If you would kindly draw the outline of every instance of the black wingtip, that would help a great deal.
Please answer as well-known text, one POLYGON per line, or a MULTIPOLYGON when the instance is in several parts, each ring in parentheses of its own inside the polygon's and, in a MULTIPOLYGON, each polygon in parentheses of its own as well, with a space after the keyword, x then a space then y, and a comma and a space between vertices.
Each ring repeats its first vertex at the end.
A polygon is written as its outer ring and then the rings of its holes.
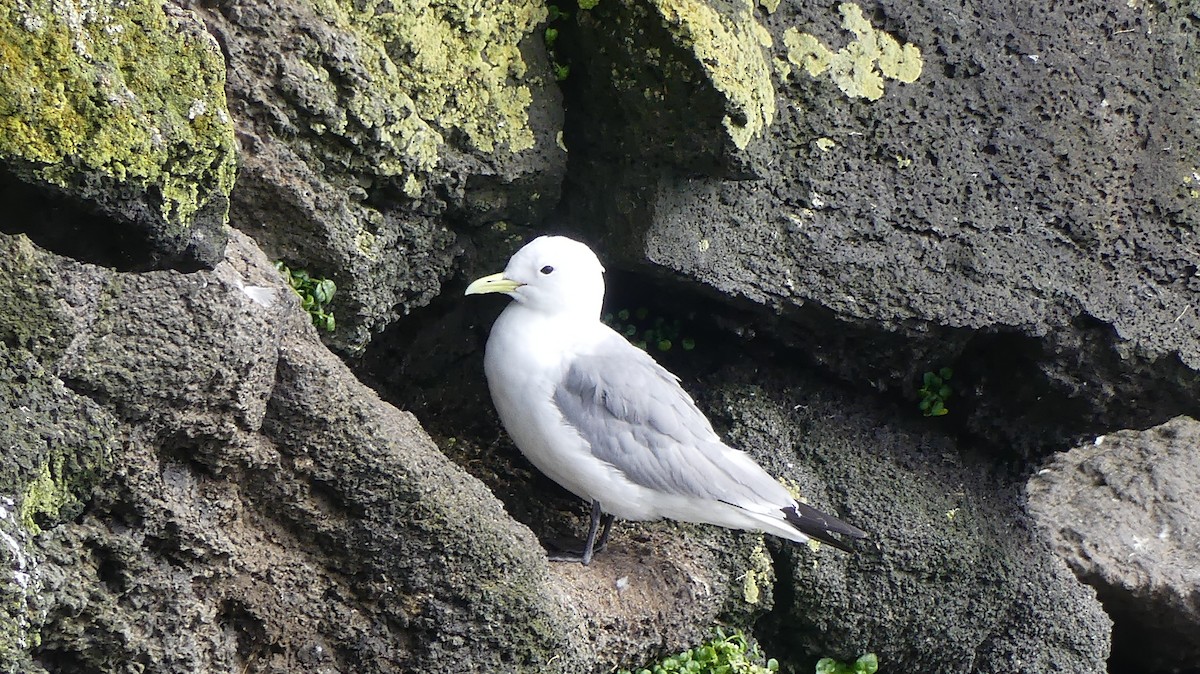
POLYGON ((822 512, 803 503, 798 503, 794 506, 789 506, 781 509, 787 521, 800 531, 809 537, 848 553, 855 552, 846 542, 832 535, 837 534, 855 539, 866 538, 868 534, 864 531, 837 518, 822 512))

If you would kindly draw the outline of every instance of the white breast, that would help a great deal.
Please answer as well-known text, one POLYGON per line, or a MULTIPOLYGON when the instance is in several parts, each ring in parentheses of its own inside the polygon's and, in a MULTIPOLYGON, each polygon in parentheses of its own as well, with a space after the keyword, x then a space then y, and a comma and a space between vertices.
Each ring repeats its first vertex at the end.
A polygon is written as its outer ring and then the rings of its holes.
POLYGON ((587 334, 580 333, 573 321, 555 321, 514 303, 503 312, 492 328, 485 357, 485 371, 494 404, 507 431, 523 455, 543 473, 579 497, 588 501, 599 500, 605 505, 642 500, 633 493, 640 490, 607 464, 595 458, 587 442, 566 423, 553 399, 555 387, 561 382, 568 366, 566 354, 586 351, 589 347, 587 334), (518 320, 521 324, 520 335, 512 328, 518 320))

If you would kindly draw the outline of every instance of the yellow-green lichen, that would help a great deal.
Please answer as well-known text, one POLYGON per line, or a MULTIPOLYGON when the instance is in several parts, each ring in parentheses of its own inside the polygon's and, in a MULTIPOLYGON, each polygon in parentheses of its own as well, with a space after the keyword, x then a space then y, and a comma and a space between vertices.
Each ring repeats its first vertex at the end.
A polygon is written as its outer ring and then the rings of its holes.
MULTIPOLYGON (((401 3, 384 0, 353 2, 349 0, 312 0, 321 13, 361 39, 360 49, 377 51, 380 58, 359 60, 371 73, 374 87, 382 87, 406 113, 388 125, 380 119, 393 113, 365 100, 354 112, 367 127, 381 129, 402 143, 402 153, 424 170, 435 166, 444 132, 461 132, 474 148, 491 153, 501 146, 514 153, 534 147, 535 140, 527 118, 533 94, 523 80, 527 69, 518 46, 547 16, 545 4, 531 0, 509 0, 485 3, 423 0, 401 3)), ((378 91, 367 91, 360 95, 378 96, 378 91)), ((386 171, 398 175, 401 167, 386 171)))
POLYGON ((910 43, 901 44, 891 35, 873 27, 858 5, 851 3, 841 3, 838 8, 841 15, 843 28, 854 34, 856 39, 835 53, 814 36, 791 27, 785 32, 784 40, 789 62, 804 69, 812 78, 828 72, 834 83, 848 96, 877 100, 883 95, 885 78, 912 84, 919 76, 924 65, 919 48, 910 43))
POLYGON ((56 518, 63 507, 77 500, 63 481, 61 475, 54 476, 49 463, 44 463, 38 475, 27 485, 18 507, 19 519, 23 527, 34 535, 40 534, 42 530, 36 521, 39 516, 44 516, 52 519, 56 518))
POLYGON ((421 196, 423 187, 421 182, 414 174, 409 174, 404 180, 402 188, 406 196, 415 199, 421 196))
POLYGON ((773 576, 773 568, 771 560, 766 551, 764 542, 760 539, 750 556, 749 567, 746 571, 743 578, 743 599, 750 604, 758 604, 761 599, 762 590, 759 583, 770 583, 773 576))
POLYGON ((770 35, 754 17, 752 0, 735 3, 736 14, 732 16, 721 14, 708 3, 697 0, 653 0, 669 29, 680 43, 692 50, 714 87, 725 96, 736 113, 723 118, 723 127, 738 149, 744 149, 751 139, 772 123, 775 112, 775 95, 765 48, 771 45, 770 35))
POLYGON ((360 230, 355 237, 356 249, 365 257, 372 260, 377 259, 379 252, 378 248, 377 237, 372 232, 365 230, 360 230))
POLYGON ((0 4, 0 158, 21 159, 36 167, 38 178, 66 187, 83 170, 155 190, 162 194, 161 215, 171 225, 187 225, 214 189, 227 195, 234 183, 236 166, 233 126, 226 111, 224 63, 216 44, 192 15, 166 9, 161 1, 139 0, 99 5, 78 0, 17 1, 0 4))

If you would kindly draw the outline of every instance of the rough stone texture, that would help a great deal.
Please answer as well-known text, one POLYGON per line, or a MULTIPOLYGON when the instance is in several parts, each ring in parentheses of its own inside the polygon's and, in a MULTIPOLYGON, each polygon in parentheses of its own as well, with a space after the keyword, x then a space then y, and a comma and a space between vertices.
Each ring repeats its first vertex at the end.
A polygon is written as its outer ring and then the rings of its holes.
MULTIPOLYGON (((867 2, 859 6, 717 0, 613 0, 558 20, 553 62, 572 66, 560 99, 549 72, 536 2, 191 2, 224 51, 243 171, 231 196, 231 223, 256 237, 269 258, 240 234, 185 261, 163 256, 161 241, 130 223, 164 204, 140 173, 78 171, 65 189, 22 144, 2 155, 0 228, 36 238, 5 237, 0 265, 0 437, 18 449, 0 476, 0 670, 101 671, 405 671, 433 665, 479 671, 608 671, 694 645, 715 621, 756 628, 772 655, 807 670, 813 657, 875 651, 897 671, 1102 671, 1109 625, 1094 599, 1028 530, 1019 497, 1021 469, 1002 462, 1064 446, 1062 438, 1197 412, 1198 159, 1196 9, 1189 3, 1036 4, 867 2), (582 506, 528 467, 500 432, 483 386, 480 350, 499 303, 463 302, 458 278, 496 271, 529 232, 552 227, 596 243, 610 270, 614 309, 648 303, 694 330, 698 348, 671 361, 726 431, 811 499, 873 532, 867 551, 853 557, 768 543, 753 535, 665 523, 623 526, 594 566, 548 565, 538 549, 580 529, 582 506), (270 258, 338 281, 336 349, 358 355, 381 327, 403 315, 358 361, 359 373, 430 428, 436 448, 411 416, 381 402, 329 354, 286 292, 264 307, 246 285, 281 291, 270 258), (922 422, 913 399, 921 371, 955 367, 950 416, 922 422), (559 201, 564 107, 571 169, 557 221, 541 220, 559 201), (156 266, 193 267, 202 256, 213 272, 121 273, 156 266)), ((122 5, 208 44, 189 13, 136 1, 122 5)), ((94 43, 123 25, 64 0, 54 16, 76 16, 94 43)), ((1144 597, 1111 602, 1119 644, 1135 640, 1144 597)), ((0 11, 0 27, 21 38, 46 28, 24 2, 0 11)), ((195 175, 183 184, 211 197, 194 219, 223 221, 222 192, 195 175)))
MULTIPOLYGON (((656 354, 677 374, 733 445, 744 448, 816 506, 839 514, 872 533, 861 553, 850 557, 827 548, 815 552, 768 538, 767 551, 781 580, 771 588, 775 609, 753 626, 768 654, 807 672, 819 656, 832 655, 846 660, 872 650, 893 671, 986 672, 1039 671, 1104 672, 1111 624, 1094 595, 1032 530, 1021 501, 1022 474, 996 467, 971 441, 956 441, 941 420, 923 420, 915 409, 840 388, 805 371, 797 354, 760 338, 735 339, 704 324, 716 318, 704 313, 681 325, 680 335, 695 338, 696 348, 656 354)), ((389 398, 417 415, 447 453, 490 486, 512 514, 549 543, 567 527, 580 528, 583 509, 577 500, 529 467, 499 433, 483 381, 479 350, 502 301, 448 299, 418 312, 413 326, 397 326, 370 349, 361 371, 389 398)), ((609 311, 648 301, 645 284, 610 273, 609 311)), ((618 547, 648 528, 671 527, 698 546, 713 533, 713 527, 625 524, 617 528, 618 547)), ((679 309, 680 295, 668 293, 650 314, 679 309)))
POLYGON ((224 47, 229 66, 230 107, 237 126, 243 168, 231 202, 231 224, 255 237, 272 258, 283 259, 290 267, 335 280, 339 289, 332 308, 340 326, 329 342, 349 354, 360 351, 380 328, 436 296, 459 251, 452 228, 472 228, 486 242, 489 230, 480 226, 511 218, 530 222, 556 203, 566 155, 557 142, 563 114, 536 25, 545 18, 545 6, 532 0, 479 3, 355 3, 338 0, 295 0, 266 4, 250 0, 212 4, 194 3, 224 47))
POLYGON ((26 233, 46 247, 107 264, 133 268, 213 266, 222 258, 228 203, 236 168, 233 127, 225 107, 225 66, 216 43, 192 14, 157 0, 97 4, 67 0, 36 3, 19 0, 0 7, 0 153, 0 195, 7 209, 0 231, 26 233), (108 218, 113 225, 96 226, 108 218))
POLYGON ((212 272, 117 273, 54 256, 21 237, 1 236, 0 285, 28 287, 21 304, 33 317, 22 334, 0 331, 4 441, 12 449, 0 472, 0 613, 7 616, 0 634, 0 671, 230 671, 399 672, 450 662, 457 671, 599 672, 695 644, 720 615, 744 623, 770 606, 770 564, 755 547, 760 538, 711 530, 681 539, 668 527, 617 536, 612 552, 593 566, 550 566, 529 530, 513 521, 488 489, 441 454, 410 415, 382 402, 320 343, 308 318, 254 242, 234 231, 225 259, 212 272), (763 585, 749 598, 745 578, 750 569, 763 585), (72 327, 64 345, 61 324, 72 327))
POLYGON ((859 555, 845 556, 788 545, 774 546, 780 566, 790 573, 776 590, 778 609, 758 630, 773 656, 791 661, 797 672, 811 669, 813 656, 834 655, 843 660, 873 651, 891 672, 1105 672, 1111 625, 1092 590, 1079 582, 1032 530, 1021 506, 1019 481, 988 464, 986 457, 944 435, 936 424, 918 422, 915 415, 828 385, 801 373, 782 375, 754 371, 748 363, 737 359, 705 380, 704 398, 718 420, 729 426, 728 439, 758 456, 814 503, 868 529, 870 536, 859 555))
POLYGON ((813 77, 792 58, 797 33, 809 33, 832 51, 864 41, 843 22, 850 12, 822 3, 781 3, 740 21, 760 21, 773 40, 746 60, 774 62, 775 122, 747 144, 743 162, 722 162, 712 129, 724 116, 721 89, 695 73, 688 39, 658 26, 641 3, 600 3, 609 13, 565 23, 565 41, 580 48, 562 57, 577 68, 566 84, 567 101, 612 101, 614 106, 573 107, 564 135, 573 155, 563 217, 621 256, 614 263, 673 272, 735 299, 782 314, 772 330, 847 379, 914 396, 921 372, 949 365, 958 373, 956 412, 976 431, 1024 451, 1042 452, 1079 433, 1154 423, 1196 408, 1200 363, 1200 175, 1200 91, 1194 85, 1200 66, 1195 7, 1193 3, 1035 4, 1001 7, 982 2, 861 3, 872 32, 920 48, 922 70, 911 84, 886 79, 876 101, 848 96, 827 73, 813 77), (631 70, 644 75, 640 81, 606 75, 631 70), (654 90, 645 83, 659 79, 671 83, 654 90))
POLYGON ((1094 587, 1107 608, 1119 621, 1113 648, 1114 663, 1146 671, 1175 671, 1200 657, 1200 527, 1194 509, 1200 501, 1200 423, 1190 418, 1180 417, 1145 431, 1121 431, 1098 438, 1093 442, 1060 454, 1028 481, 1029 510, 1074 572, 1094 587))

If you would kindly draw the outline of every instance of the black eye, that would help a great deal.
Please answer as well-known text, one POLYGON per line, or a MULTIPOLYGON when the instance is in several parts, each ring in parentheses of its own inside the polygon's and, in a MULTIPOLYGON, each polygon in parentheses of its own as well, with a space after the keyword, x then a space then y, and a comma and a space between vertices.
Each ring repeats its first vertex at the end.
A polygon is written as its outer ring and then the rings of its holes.
POLYGON ((540 269, 540 273, 544 275, 549 275, 554 271, 554 267, 550 266, 551 265, 546 265, 540 269))

